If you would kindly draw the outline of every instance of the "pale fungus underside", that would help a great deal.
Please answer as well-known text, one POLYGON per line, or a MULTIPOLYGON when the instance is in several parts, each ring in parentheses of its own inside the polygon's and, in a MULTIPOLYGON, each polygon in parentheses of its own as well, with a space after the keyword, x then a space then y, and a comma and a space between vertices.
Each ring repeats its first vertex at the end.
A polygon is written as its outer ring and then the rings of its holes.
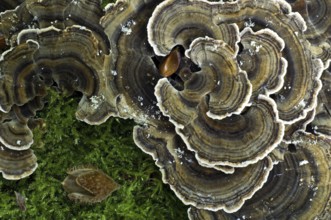
MULTIPOLYGON (((0 170, 6 179, 20 179, 32 174, 37 167, 36 158, 29 148, 33 142, 32 129, 39 124, 35 116, 37 111, 43 108, 48 86, 53 86, 69 95, 79 91, 82 95, 76 114, 76 118, 89 124, 101 124, 111 116, 134 120, 138 124, 134 129, 134 140, 138 147, 153 157, 162 174, 162 181, 168 184, 182 202, 192 206, 188 212, 190 219, 287 218, 291 216, 302 219, 330 219, 331 175, 330 169, 331 115, 331 86, 330 63, 331 57, 330 18, 331 3, 327 0, 310 1, 260 0, 244 0, 211 2, 204 0, 119 0, 102 10, 98 0, 66 1, 42 1, 26 0, 14 10, 4 10, 14 7, 8 4, 0 15, 0 109, 0 170)), ((88 200, 100 201, 99 190, 113 191, 106 187, 89 188, 79 181, 81 176, 98 174, 90 170, 76 171, 71 172, 64 183, 70 197, 84 202, 88 200)))
POLYGON ((74 168, 68 171, 68 175, 62 184, 64 188, 68 193, 69 199, 82 203, 93 203, 100 202, 108 197, 113 192, 119 188, 119 185, 110 177, 100 170, 90 167, 82 167, 78 168, 74 168))

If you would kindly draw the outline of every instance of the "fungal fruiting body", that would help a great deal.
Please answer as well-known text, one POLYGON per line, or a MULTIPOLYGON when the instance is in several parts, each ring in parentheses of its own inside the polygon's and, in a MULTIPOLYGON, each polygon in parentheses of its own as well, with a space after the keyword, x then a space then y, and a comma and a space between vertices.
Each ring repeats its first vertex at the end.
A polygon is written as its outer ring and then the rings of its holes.
POLYGON ((74 168, 68 171, 68 175, 62 184, 65 190, 68 194, 68 198, 76 202, 85 203, 93 203, 100 202, 105 199, 118 189, 119 189, 119 185, 110 177, 103 172, 101 170, 89 167, 83 167, 79 168, 74 168))
MULTIPOLYGON (((331 0, 306 1, 264 0, 245 0, 212 2, 205 0, 122 0, 109 4, 103 12, 98 1, 64 1, 59 2, 26 0, 15 9, 3 12, 0 22, 1 51, 0 68, 0 118, 0 170, 6 179, 20 179, 32 174, 37 165, 33 151, 29 149, 33 142, 31 120, 43 107, 46 88, 56 84, 59 89, 69 94, 79 90, 83 95, 76 113, 76 118, 89 124, 101 124, 110 117, 131 118, 138 124, 134 129, 134 141, 140 149, 154 158, 163 176, 163 182, 168 184, 182 202, 191 206, 188 212, 190 219, 235 219, 239 218, 268 219, 285 219, 289 218, 308 219, 330 219, 331 188, 330 157, 331 139, 330 64, 331 60, 330 23, 331 0), (85 13, 91 17, 87 22, 84 18, 85 13), (156 58, 162 61, 160 65, 155 62, 156 58)), ((64 185, 71 198, 82 201, 99 200, 102 195, 115 189, 117 185, 103 190, 99 183, 111 180, 92 169, 86 168, 78 170, 70 171, 64 185), (93 180, 98 180, 97 184, 90 184, 93 180)))

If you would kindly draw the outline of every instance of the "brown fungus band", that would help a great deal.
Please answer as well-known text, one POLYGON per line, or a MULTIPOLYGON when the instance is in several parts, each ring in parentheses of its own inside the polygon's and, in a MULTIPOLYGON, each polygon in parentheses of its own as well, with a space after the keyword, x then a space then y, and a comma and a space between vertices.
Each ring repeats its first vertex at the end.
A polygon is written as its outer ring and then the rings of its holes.
POLYGON ((32 150, 31 149, 18 151, 14 150, 12 150, 1 144, 0 145, 0 171, 5 179, 14 180, 20 179, 26 177, 30 175, 36 170, 37 166, 37 159, 32 150))
MULTIPOLYGON (((195 38, 207 36, 216 39, 221 39, 231 45, 231 38, 227 36, 233 36, 232 28, 224 25, 236 23, 241 30, 246 26, 253 26, 250 22, 254 23, 253 30, 271 30, 268 32, 275 32, 281 38, 285 45, 283 52, 288 64, 284 87, 274 95, 280 117, 285 123, 292 123, 300 119, 305 117, 308 111, 315 107, 317 98, 317 94, 321 87, 320 77, 323 66, 321 60, 315 59, 309 50, 309 45, 308 41, 304 39, 303 31, 306 29, 306 25, 302 17, 297 13, 292 13, 290 5, 283 1, 272 1, 272 3, 262 0, 255 1, 245 0, 233 2, 217 3, 213 3, 206 1, 168 0, 163 2, 156 8, 148 25, 148 38, 156 54, 161 55, 167 55, 173 47, 177 45, 183 45, 186 49, 195 38), (190 17, 195 17, 194 21, 186 21, 190 17), (286 89, 289 85, 292 89, 286 89)), ((256 39, 256 47, 262 45, 256 39)))
MULTIPOLYGON (((3 59, 0 63, 3 74, 0 83, 3 89, 0 94, 1 109, 5 112, 9 114, 17 108, 23 108, 26 104, 46 95, 46 87, 52 85, 54 81, 59 89, 69 94, 75 91, 80 91, 84 95, 80 103, 76 114, 79 119, 84 120, 88 120, 92 123, 99 123, 103 116, 108 113, 107 105, 102 102, 106 96, 102 87, 107 86, 103 83, 106 78, 103 71, 104 57, 99 54, 98 42, 93 36, 92 32, 80 28, 80 27, 73 26, 62 31, 53 27, 42 29, 23 30, 18 37, 18 45, 3 55, 3 59), (94 102, 99 96, 102 100, 97 103, 94 102), (97 114, 93 113, 97 110, 97 114)), ((23 126, 10 127, 6 133, 1 133, 1 139, 4 140, 10 138, 10 141, 4 141, 4 144, 12 148, 19 147, 28 148, 32 143, 32 133, 28 131, 25 132, 25 136, 21 138, 23 126)), ((16 112, 11 121, 2 123, 3 127, 7 124, 17 123, 26 124, 27 120, 21 119, 16 112)))
POLYGON ((55 86, 68 96, 76 90, 83 94, 76 113, 77 118, 91 124, 99 124, 105 121, 109 116, 110 106, 106 100, 108 96, 107 88, 107 73, 104 69, 104 63, 108 60, 109 44, 102 27, 98 24, 103 13, 99 1, 57 1, 56 5, 53 1, 34 1, 30 0, 23 3, 12 10, 6 10, 0 14, 0 34, 2 44, 0 50, 1 54, 0 63, 0 82, 1 86, 0 95, 0 141, 4 149, 10 149, 11 168, 6 167, 8 157, 1 159, 1 171, 4 177, 10 179, 17 179, 25 177, 33 173, 37 165, 35 157, 28 149, 33 142, 33 135, 31 129, 38 125, 40 119, 35 119, 36 112, 44 107, 44 98, 48 87, 55 86), (82 18, 81 10, 86 11, 91 20, 87 21, 82 18), (28 151, 31 158, 27 161, 19 155, 26 155, 28 151))
POLYGON ((285 151, 284 160, 274 166, 265 185, 249 200, 245 204, 239 211, 230 214, 222 211, 216 212, 212 212, 204 210, 199 210, 192 207, 189 211, 189 217, 191 220, 214 219, 225 220, 246 219, 286 219, 290 218, 299 219, 330 219, 331 215, 330 205, 331 201, 330 192, 331 194, 330 156, 331 144, 330 139, 317 137, 302 132, 296 134, 292 142, 285 151))
MULTIPOLYGON (((43 0, 8 1, 4 0, 0 7, 0 171, 5 179, 20 179, 32 174, 37 167, 36 158, 30 147, 33 142, 33 127, 44 125, 42 120, 35 118, 36 112, 43 109, 48 87, 56 87, 58 91, 70 95, 77 91, 83 94, 76 113, 76 118, 90 124, 101 124, 111 116, 134 119, 139 125, 134 128, 134 139, 139 148, 154 158, 162 174, 163 179, 183 202, 192 206, 189 212, 190 219, 232 219, 245 218, 260 219, 265 218, 284 219, 292 217, 306 219, 330 219, 330 139, 331 135, 330 74, 331 47, 330 38, 330 18, 331 4, 329 0, 310 1, 306 0, 244 0, 211 2, 206 0, 118 0, 102 9, 99 0, 61 1, 43 0)), ((101 201, 99 188, 88 188, 81 180, 89 180, 101 174, 91 168, 70 172, 64 183, 73 182, 66 189, 73 198, 82 201, 101 201)), ((100 180, 117 185, 102 174, 100 180)))
POLYGON ((156 120, 156 124, 163 116, 156 105, 156 99, 154 95, 154 88, 157 82, 161 77, 157 68, 153 60, 154 53, 147 40, 147 33, 146 29, 147 23, 155 8, 160 1, 158 0, 146 0, 148 1, 135 0, 129 1, 121 0, 113 4, 109 4, 106 9, 106 15, 101 19, 101 23, 108 38, 110 43, 111 57, 109 64, 105 67, 110 70, 111 74, 109 76, 111 97, 110 101, 115 109, 111 114, 124 118, 132 118, 139 123, 151 123, 156 120))
POLYGON ((238 210, 243 205, 244 201, 250 198, 264 183, 269 173, 273 166, 271 159, 267 156, 265 159, 247 167, 238 169, 232 174, 227 174, 212 168, 201 167, 194 156, 194 153, 185 148, 185 144, 177 134, 173 131, 150 128, 146 129, 137 126, 134 130, 134 139, 137 145, 145 152, 151 155, 157 160, 156 164, 160 169, 164 182, 169 184, 171 188, 184 203, 200 208, 215 211, 222 209, 231 212, 238 210))

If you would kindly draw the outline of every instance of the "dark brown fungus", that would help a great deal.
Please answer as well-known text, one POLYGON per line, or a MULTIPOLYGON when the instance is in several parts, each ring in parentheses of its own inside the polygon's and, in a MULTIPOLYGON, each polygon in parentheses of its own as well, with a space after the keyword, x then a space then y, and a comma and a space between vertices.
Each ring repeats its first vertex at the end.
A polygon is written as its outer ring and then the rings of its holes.
POLYGON ((243 51, 238 56, 239 67, 246 71, 253 88, 253 97, 255 97, 259 94, 272 94, 280 90, 284 83, 284 79, 283 78, 286 73, 287 65, 287 61, 282 56, 282 51, 285 46, 284 42, 281 37, 269 29, 263 29, 253 33, 252 27, 247 27, 240 33, 241 37, 240 43, 243 45, 243 51))
POLYGON ((283 137, 284 131, 284 125, 278 118, 274 103, 268 98, 260 95, 259 100, 252 104, 244 114, 232 116, 219 121, 215 121, 206 116, 206 111, 202 107, 197 117, 189 121, 181 128, 177 128, 177 132, 182 137, 188 148, 196 153, 197 159, 204 164, 217 165, 221 165, 237 167, 243 167, 256 162, 270 153, 279 144, 283 137))
POLYGON ((197 64, 202 70, 190 75, 184 83, 184 89, 178 92, 166 79, 160 79, 155 88, 155 94, 158 100, 158 104, 165 115, 172 114, 175 118, 170 117, 170 119, 178 122, 183 121, 188 122, 191 114, 197 114, 196 108, 208 95, 208 105, 209 107, 208 116, 212 118, 219 119, 241 112, 243 108, 247 105, 251 94, 251 85, 245 72, 241 71, 234 58, 236 54, 231 47, 221 41, 216 41, 209 38, 197 38, 186 52, 186 56, 191 58, 193 62, 197 64), (177 108, 174 112, 169 108, 177 108), (176 119, 177 116, 184 118, 176 119))
POLYGON ((14 180, 16 180, 27 177, 33 173, 37 167, 37 159, 32 150, 30 150, 32 149, 16 151, 18 150, 12 150, 8 148, 0 143, 0 171, 5 179, 14 180))
POLYGON ((68 177, 64 180, 62 184, 64 188, 68 193, 68 196, 71 200, 82 203, 96 203, 106 199, 113 192, 119 189, 119 185, 110 177, 103 172, 101 170, 89 167, 83 167, 79 168, 74 168, 68 171, 68 177))
POLYGON ((300 14, 306 22, 307 26, 305 33, 306 38, 310 41, 312 49, 313 54, 317 57, 323 60, 324 66, 328 68, 331 58, 331 26, 330 22, 331 2, 328 0, 317 0, 313 1, 303 0, 298 0, 293 2, 288 1, 291 5, 294 11, 299 12, 300 14))
POLYGON ((170 130, 150 128, 144 128, 137 126, 134 129, 134 139, 137 145, 145 152, 151 155, 156 160, 156 164, 161 170, 163 182, 169 184, 171 188, 176 194, 185 204, 192 205, 196 207, 215 211, 223 209, 229 212, 237 211, 247 199, 251 198, 256 191, 261 188, 273 166, 272 160, 268 157, 252 165, 242 168, 238 168, 234 173, 230 175, 214 169, 200 166, 192 152, 186 149, 185 144, 175 132, 170 130))
POLYGON ((191 220, 205 219, 224 220, 247 219, 287 219, 291 218, 296 219, 330 219, 331 215, 331 193, 330 156, 331 144, 330 139, 315 136, 301 132, 294 135, 293 141, 296 151, 286 151, 284 161, 274 166, 265 185, 249 200, 244 205, 238 212, 229 214, 222 211, 216 212, 212 212, 204 210, 199 210, 193 207, 189 211, 189 216, 191 220))
POLYGON ((90 123, 100 123, 99 118, 101 116, 107 117, 108 106, 104 103, 107 97, 107 93, 102 93, 107 85, 105 80, 106 74, 103 70, 103 66, 105 61, 105 56, 99 50, 99 43, 91 31, 83 29, 77 26, 73 26, 63 31, 53 28, 23 31, 19 34, 18 41, 19 45, 5 55, 7 61, 0 64, 4 72, 14 74, 5 74, 1 81, 5 89, 0 96, 1 102, 1 107, 5 112, 9 110, 13 104, 22 105, 37 96, 45 95, 45 86, 49 86, 37 76, 47 78, 50 74, 52 79, 56 82, 60 89, 70 94, 74 91, 81 91, 87 98, 84 97, 80 103, 77 111, 77 115, 81 120, 90 121, 90 123), (99 110, 98 115, 92 116, 97 109, 99 110), (21 62, 20 56, 25 57, 21 62), (100 112, 105 110, 105 114, 100 112), (96 103, 99 96, 100 100, 96 103))
POLYGON ((32 16, 36 25, 40 28, 46 28, 50 26, 53 26, 59 29, 64 29, 71 26, 75 25, 79 25, 83 29, 87 29, 93 32, 94 37, 100 42, 104 42, 98 45, 99 52, 107 54, 109 49, 108 41, 103 30, 103 29, 99 23, 100 18, 104 13, 100 5, 100 0, 79 0, 72 1, 66 0, 48 1, 44 1, 26 0, 26 7, 29 12, 32 16))
MULTIPOLYGON (((180 0, 176 1, 172 0, 167 0, 157 6, 148 24, 148 40, 157 55, 167 55, 175 45, 182 45, 187 49, 192 41, 198 37, 208 36, 217 39, 221 39, 231 46, 239 41, 237 37, 233 41, 234 30, 242 29, 246 26, 251 26, 255 25, 254 20, 259 24, 254 28, 264 29, 266 28, 275 33, 281 38, 285 45, 283 52, 283 56, 287 60, 288 64, 284 87, 275 96, 280 118, 286 123, 291 123, 306 117, 307 112, 313 109, 316 105, 317 95, 321 87, 320 77, 323 66, 321 60, 315 59, 311 53, 308 41, 304 39, 303 31, 306 30, 306 25, 302 17, 297 13, 293 13, 289 4, 284 1, 276 1, 268 2, 261 0, 253 1, 247 0, 243 0, 235 2, 220 2, 222 3, 194 0, 196 1, 180 0), (191 16, 195 17, 194 21, 188 20, 191 16), (252 17, 253 21, 248 19, 252 17)), ((280 70, 284 68, 280 66, 280 70)))
POLYGON ((16 154, 19 164, 17 172, 12 164, 12 170, 3 164, 7 159, 0 160, 1 170, 5 178, 14 179, 19 179, 31 174, 36 167, 35 156, 28 149, 34 141, 31 128, 35 127, 33 123, 37 111, 43 108, 43 99, 46 95, 47 88, 55 83, 59 90, 69 95, 78 90, 83 94, 76 113, 77 118, 91 124, 99 124, 105 121, 110 115, 112 110, 108 102, 109 97, 108 86, 108 70, 104 70, 104 66, 109 60, 109 43, 99 21, 104 12, 101 8, 100 1, 67 1, 63 0, 54 2, 49 0, 41 1, 27 0, 14 9, 6 11, 0 14, 0 25, 1 41, 6 45, 1 45, 0 72, 0 83, 1 87, 0 96, 0 141, 4 149, 9 149, 13 158, 16 154), (27 159, 22 159, 19 155, 26 155, 27 159), (26 168, 20 167, 25 164, 26 168))
POLYGON ((112 114, 124 118, 131 118, 140 123, 146 123, 149 121, 157 121, 163 117, 156 105, 156 99, 154 95, 154 87, 161 76, 152 59, 154 54, 147 40, 147 32, 146 28, 148 20, 157 4, 161 2, 160 0, 149 0, 145 1, 137 0, 124 1, 120 0, 113 4, 108 5, 105 16, 100 20, 102 24, 110 42, 111 54, 111 59, 107 68, 112 72, 109 76, 110 86, 109 90, 112 94, 111 102, 115 110, 112 114))
MULTIPOLYGON (((38 125, 35 112, 43 108, 47 87, 55 85, 59 91, 68 95, 78 91, 83 94, 76 113, 76 118, 91 124, 101 124, 111 116, 134 119, 140 126, 134 128, 134 140, 143 151, 153 156, 163 175, 163 179, 183 202, 192 206, 189 212, 190 218, 203 219, 273 218, 278 219, 296 218, 301 219, 330 219, 330 127, 330 68, 331 54, 329 13, 331 4, 328 0, 307 1, 263 0, 212 1, 202 0, 119 0, 102 10, 99 0, 70 1, 66 0, 26 0, 21 4, 5 0, 0 9, 5 11, 0 13, 0 109, 0 170, 6 179, 19 179, 31 174, 37 166, 36 159, 29 147, 33 141, 31 129, 38 125), (161 61, 161 66, 154 62, 156 58, 161 61)), ((98 182, 111 180, 90 167, 71 171, 64 182, 70 198, 85 202, 98 201, 118 186, 102 188, 98 182)))
POLYGON ((331 71, 331 67, 328 67, 330 68, 324 71, 321 80, 322 78, 323 87, 321 91, 318 96, 318 103, 316 109, 316 115, 312 121, 311 126, 315 133, 318 134, 326 136, 331 139, 331 71))
POLYGON ((13 150, 25 150, 29 148, 33 142, 33 136, 32 132, 28 126, 27 123, 22 122, 18 122, 20 121, 13 119, 15 120, 6 121, 1 123, 0 126, 0 142, 7 147, 13 150))

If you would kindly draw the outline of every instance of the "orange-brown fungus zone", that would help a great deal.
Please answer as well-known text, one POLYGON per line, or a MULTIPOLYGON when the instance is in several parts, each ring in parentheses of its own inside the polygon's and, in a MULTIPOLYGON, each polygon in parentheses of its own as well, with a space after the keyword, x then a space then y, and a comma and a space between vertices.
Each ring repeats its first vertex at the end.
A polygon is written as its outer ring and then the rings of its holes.
POLYGON ((178 69, 180 64, 181 58, 180 52, 178 47, 176 47, 167 55, 159 67, 160 74, 165 77, 168 77, 174 74, 178 69))
POLYGON ((96 203, 106 199, 113 192, 119 188, 119 185, 110 177, 100 170, 92 168, 82 167, 84 168, 76 168, 69 171, 68 172, 69 175, 66 178, 62 183, 64 188, 68 193, 69 200, 74 200, 75 202, 86 203, 96 203))

